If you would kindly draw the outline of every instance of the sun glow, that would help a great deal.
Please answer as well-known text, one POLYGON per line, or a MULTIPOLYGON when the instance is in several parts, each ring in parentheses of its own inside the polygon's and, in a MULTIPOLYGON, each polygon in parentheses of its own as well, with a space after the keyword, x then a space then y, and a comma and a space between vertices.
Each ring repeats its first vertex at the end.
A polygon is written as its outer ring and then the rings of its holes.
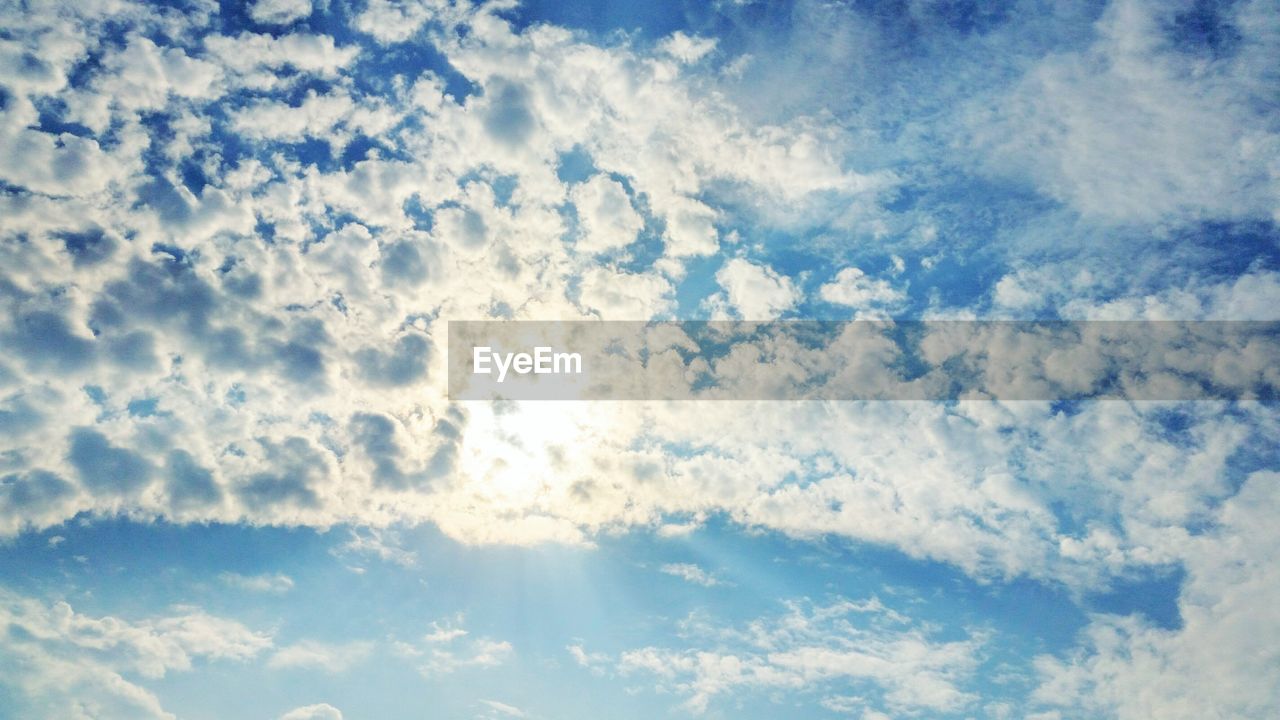
POLYGON ((525 402, 478 405, 472 410, 462 444, 461 468, 471 491, 508 509, 533 508, 553 495, 567 482, 584 449, 599 430, 588 403, 525 402))

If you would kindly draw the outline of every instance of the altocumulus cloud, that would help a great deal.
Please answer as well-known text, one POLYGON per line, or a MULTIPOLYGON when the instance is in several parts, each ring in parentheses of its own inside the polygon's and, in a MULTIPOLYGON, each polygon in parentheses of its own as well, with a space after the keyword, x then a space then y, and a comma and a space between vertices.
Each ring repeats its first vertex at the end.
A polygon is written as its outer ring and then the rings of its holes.
MULTIPOLYGON (((344 551, 409 568, 417 559, 387 527, 430 522, 463 544, 582 544, 630 529, 697 527, 710 517, 803 541, 836 536, 946 565, 982 582, 1035 579, 1079 597, 1157 568, 1182 567, 1181 627, 1155 628, 1136 618, 1091 617, 1074 654, 1040 656, 1022 711, 1176 717, 1177 712, 1265 717, 1279 702, 1264 672, 1278 657, 1251 623, 1273 626, 1275 529, 1264 521, 1278 480, 1255 460, 1280 441, 1280 424, 1269 406, 994 403, 749 405, 452 405, 443 398, 447 320, 869 315, 1276 319, 1276 74, 1280 37, 1274 3, 1191 4, 1117 0, 1099 12, 1019 6, 956 21, 945 3, 912 3, 901 19, 825 3, 797 2, 782 32, 757 32, 737 5, 724 4, 725 39, 690 32, 599 36, 546 23, 519 24, 501 4, 370 2, 348 14, 300 0, 260 0, 234 25, 205 3, 180 10, 130 3, 5 6, 0 49, 0 535, 9 536, 83 516, 316 527, 358 525, 344 551), (428 46, 447 63, 370 71, 390 55, 428 46), (1159 699, 1131 692, 1141 686, 1165 688, 1159 699)), ((979 712, 974 659, 988 644, 981 627, 951 637, 864 603, 797 601, 744 627, 709 625, 685 647, 645 645, 610 654, 577 646, 579 662, 673 693, 698 712, 739 688, 807 691, 828 708, 875 713, 979 712)), ((62 603, 5 595, 7 682, 45 716, 66 714, 48 678, 58 677, 105 714, 164 717, 157 697, 132 679, 268 654, 270 636, 194 609, 133 621, 87 616, 62 603)), ((468 635, 458 619, 390 647, 429 677, 512 662, 511 642, 468 635)), ((267 656, 274 667, 342 671, 379 647, 300 640, 267 656)), ((269 594, 290 591, 288 576, 224 575, 225 585, 269 594)), ((717 580, 695 565, 670 565, 664 571, 705 586, 717 580)), ((291 710, 285 717, 342 717, 323 703, 291 710)))

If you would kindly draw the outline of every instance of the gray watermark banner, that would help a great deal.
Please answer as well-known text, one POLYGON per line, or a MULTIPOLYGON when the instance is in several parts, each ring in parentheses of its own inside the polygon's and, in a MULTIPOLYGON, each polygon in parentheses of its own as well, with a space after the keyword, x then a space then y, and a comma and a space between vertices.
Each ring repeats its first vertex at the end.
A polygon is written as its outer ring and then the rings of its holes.
POLYGON ((1148 401, 1219 400, 1276 400, 1280 395, 1280 322, 1210 321, 885 321, 449 321, 448 326, 448 393, 452 400, 989 400, 1069 401, 1090 399, 1148 401))

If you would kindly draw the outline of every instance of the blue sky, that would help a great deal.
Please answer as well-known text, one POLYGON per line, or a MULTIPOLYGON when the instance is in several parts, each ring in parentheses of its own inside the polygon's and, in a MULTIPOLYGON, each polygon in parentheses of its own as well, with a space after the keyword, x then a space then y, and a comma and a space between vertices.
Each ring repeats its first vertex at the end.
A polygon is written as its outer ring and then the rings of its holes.
MULTIPOLYGON (((777 718, 1272 718, 1280 710, 1279 419, 1271 402, 451 403, 445 393, 448 320, 853 319, 1280 320, 1280 9, 1273 0, 1054 2, 672 2, 604 3, 284 0, 140 3, 48 1, 0 8, 0 706, 0 718, 777 718)), ((1278 386, 1272 344, 1213 359, 1217 376, 1278 386)))

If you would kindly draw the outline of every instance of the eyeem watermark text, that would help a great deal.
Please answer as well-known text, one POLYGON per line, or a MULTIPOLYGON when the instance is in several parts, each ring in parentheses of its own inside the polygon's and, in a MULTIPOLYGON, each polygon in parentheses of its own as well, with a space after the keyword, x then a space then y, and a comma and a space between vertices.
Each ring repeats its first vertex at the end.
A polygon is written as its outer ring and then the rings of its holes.
POLYGON ((1280 402, 1280 321, 888 321, 589 321, 449 321, 449 398, 457 400, 924 400, 1075 401, 1098 400, 1153 401, 1230 400, 1280 402))
POLYGON ((552 374, 557 375, 582 374, 582 359, 580 353, 558 352, 547 346, 535 346, 532 353, 500 353, 487 346, 478 346, 473 348, 473 374, 493 374, 496 369, 498 383, 503 383, 509 371, 513 371, 519 375, 536 374, 552 374))

